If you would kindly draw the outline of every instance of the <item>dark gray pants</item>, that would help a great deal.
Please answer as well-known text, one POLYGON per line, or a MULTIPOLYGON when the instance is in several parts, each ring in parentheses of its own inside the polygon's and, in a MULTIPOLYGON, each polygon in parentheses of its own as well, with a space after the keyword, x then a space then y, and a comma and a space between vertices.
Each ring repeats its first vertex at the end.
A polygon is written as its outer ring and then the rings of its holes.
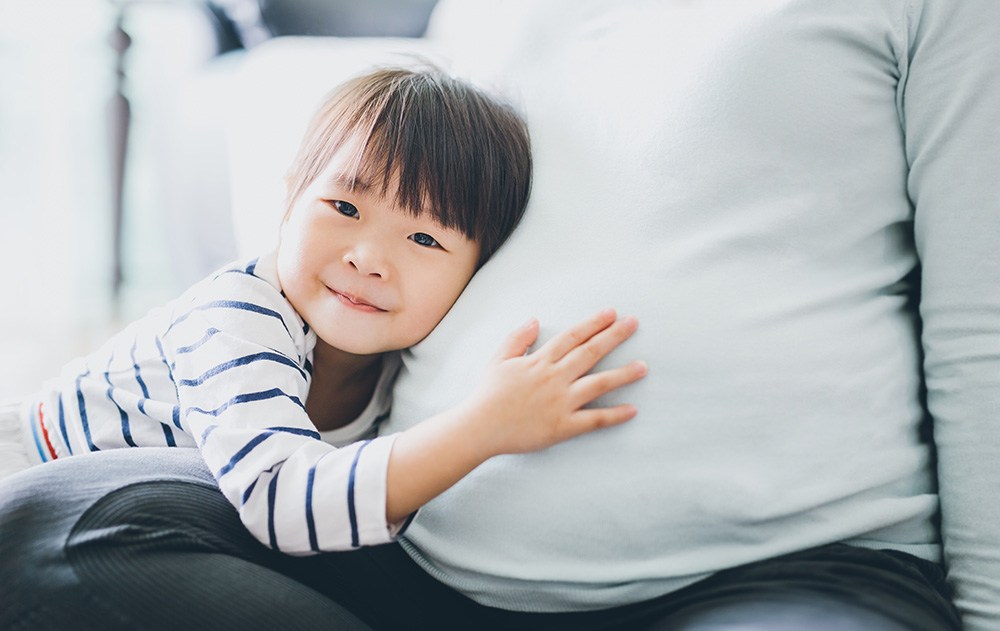
POLYGON ((961 628, 937 566, 899 553, 862 550, 838 544, 725 571, 701 583, 651 601, 602 611, 567 614, 528 614, 484 608, 428 576, 395 544, 348 552, 296 558, 270 552, 248 534, 231 505, 222 497, 196 451, 183 449, 127 449, 74 457, 37 467, 0 482, 0 630, 218 629, 609 629, 928 630, 961 628))

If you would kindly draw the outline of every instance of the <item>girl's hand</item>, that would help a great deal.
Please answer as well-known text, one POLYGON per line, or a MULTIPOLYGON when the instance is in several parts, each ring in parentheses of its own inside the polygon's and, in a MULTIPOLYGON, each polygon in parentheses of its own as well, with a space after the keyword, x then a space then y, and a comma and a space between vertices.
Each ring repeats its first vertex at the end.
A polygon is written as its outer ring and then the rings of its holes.
POLYGON ((584 433, 625 422, 637 414, 633 405, 582 409, 597 398, 646 375, 646 365, 639 360, 618 368, 589 374, 594 366, 635 332, 638 323, 631 317, 619 319, 613 310, 605 310, 553 338, 533 353, 526 353, 538 336, 538 323, 534 319, 513 333, 500 348, 479 388, 462 403, 400 433, 393 444, 388 466, 386 488, 386 520, 395 524, 450 487, 493 455, 536 451, 584 433))
POLYGON ((635 361, 621 367, 589 374, 594 366, 635 332, 638 322, 632 317, 618 318, 614 310, 608 309, 559 334, 532 353, 526 352, 537 339, 539 331, 538 321, 533 319, 511 334, 495 357, 482 384, 461 407, 467 420, 477 424, 475 435, 486 457, 506 453, 522 453, 542 449, 584 433, 625 422, 635 416, 636 408, 629 404, 603 408, 583 408, 595 399, 645 376, 648 370, 644 362, 635 361))

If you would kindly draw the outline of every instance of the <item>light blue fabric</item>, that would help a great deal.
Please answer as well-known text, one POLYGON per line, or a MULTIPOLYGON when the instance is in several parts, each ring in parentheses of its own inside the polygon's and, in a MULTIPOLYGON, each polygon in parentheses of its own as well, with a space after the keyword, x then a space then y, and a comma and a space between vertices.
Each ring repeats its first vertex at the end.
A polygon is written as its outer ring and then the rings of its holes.
POLYGON ((482 603, 521 610, 586 610, 644 599, 682 587, 718 569, 834 541, 897 549, 939 560, 934 457, 922 435, 922 354, 926 352, 927 394, 938 440, 946 560, 970 629, 997 628, 1000 612, 1000 162, 1000 3, 990 0, 776 0, 746 3, 549 1, 443 4, 451 28, 465 20, 466 34, 451 43, 462 72, 506 90, 524 105, 534 139, 536 181, 525 221, 506 247, 480 272, 442 325, 407 357, 386 432, 400 431, 469 394, 503 336, 532 314, 541 318, 543 339, 606 305, 638 316, 641 330, 606 363, 646 359, 650 376, 606 400, 634 402, 640 415, 628 424, 529 455, 495 458, 422 510, 403 544, 428 571, 482 603), (919 258, 923 263, 923 342, 910 295, 919 258))

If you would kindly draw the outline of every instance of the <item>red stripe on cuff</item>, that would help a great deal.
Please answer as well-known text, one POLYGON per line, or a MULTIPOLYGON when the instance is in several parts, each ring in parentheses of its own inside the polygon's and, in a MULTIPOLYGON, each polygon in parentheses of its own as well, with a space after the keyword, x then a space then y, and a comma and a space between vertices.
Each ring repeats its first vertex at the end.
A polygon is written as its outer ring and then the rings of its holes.
POLYGON ((58 457, 53 445, 50 440, 43 413, 42 408, 42 402, 39 402, 38 407, 38 414, 39 424, 46 447, 52 460, 58 459, 58 457))

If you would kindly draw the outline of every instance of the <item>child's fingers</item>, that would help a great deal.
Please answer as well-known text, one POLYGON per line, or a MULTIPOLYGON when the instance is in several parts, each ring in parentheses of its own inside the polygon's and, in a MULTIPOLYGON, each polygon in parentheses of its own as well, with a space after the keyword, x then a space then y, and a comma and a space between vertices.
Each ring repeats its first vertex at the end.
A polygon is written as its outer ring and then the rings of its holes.
POLYGON ((531 346, 537 339, 539 331, 539 324, 537 319, 533 318, 511 333, 504 341, 501 345, 495 356, 496 359, 501 360, 523 356, 531 346))
POLYGON ((588 372, 602 359, 627 339, 636 331, 638 324, 634 317, 629 316, 618 320, 586 341, 567 353, 562 362, 575 376, 582 375, 588 372))
POLYGON ((605 309, 565 331, 555 336, 538 349, 537 353, 547 357, 554 362, 561 360, 565 355, 614 323, 617 317, 616 312, 612 309, 605 309))
POLYGON ((611 392, 616 389, 634 382, 646 376, 648 369, 647 365, 641 361, 635 361, 623 366, 593 374, 586 375, 578 379, 571 387, 571 399, 574 405, 581 407, 611 392))
POLYGON ((572 415, 573 431, 575 436, 599 429, 621 424, 635 417, 637 410, 632 404, 623 404, 618 406, 607 408, 595 408, 579 410, 572 415))

